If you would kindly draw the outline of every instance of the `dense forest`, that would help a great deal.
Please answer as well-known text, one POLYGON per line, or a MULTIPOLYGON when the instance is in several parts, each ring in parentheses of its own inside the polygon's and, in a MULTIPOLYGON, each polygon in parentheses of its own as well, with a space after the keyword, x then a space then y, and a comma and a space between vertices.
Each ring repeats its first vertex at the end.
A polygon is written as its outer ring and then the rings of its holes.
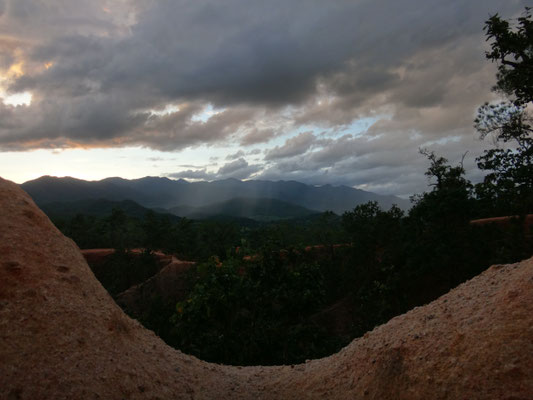
POLYGON ((533 231, 525 222, 526 215, 533 212, 533 144, 530 108, 533 101, 533 25, 530 9, 513 25, 496 15, 487 20, 485 31, 492 48, 485 56, 499 65, 495 89, 505 100, 497 104, 484 104, 479 109, 474 125, 482 138, 491 138, 496 145, 477 159, 478 167, 485 172, 485 179, 476 185, 467 180, 462 164, 454 165, 426 148, 420 150, 428 159, 428 191, 412 197, 412 208, 406 213, 396 206, 384 211, 374 202, 363 204, 340 216, 330 212, 283 221, 248 224, 235 220, 196 220, 175 218, 151 211, 142 216, 134 216, 117 207, 104 217, 82 215, 54 219, 54 223, 81 248, 114 248, 119 250, 95 274, 113 296, 155 274, 158 268, 152 252, 157 250, 197 264, 188 271, 188 296, 178 302, 167 304, 154 297, 150 312, 136 317, 171 345, 205 360, 238 365, 296 363, 330 354, 377 325, 416 306, 429 302, 493 264, 513 262, 529 257, 533 252, 533 231), (475 224, 471 220, 499 216, 513 216, 504 224, 475 224), (327 319, 343 319, 343 329, 335 329, 327 319), (135 257, 127 251, 133 248, 144 248, 143 257, 135 257))

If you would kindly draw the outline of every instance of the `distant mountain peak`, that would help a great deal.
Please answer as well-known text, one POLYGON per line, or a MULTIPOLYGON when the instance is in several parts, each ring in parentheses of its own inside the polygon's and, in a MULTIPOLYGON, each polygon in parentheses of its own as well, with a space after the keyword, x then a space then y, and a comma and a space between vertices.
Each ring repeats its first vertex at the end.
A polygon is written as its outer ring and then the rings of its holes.
POLYGON ((395 204, 404 209, 409 209, 410 203, 406 200, 392 196, 385 196, 346 186, 334 186, 330 184, 315 186, 292 180, 284 181, 249 180, 245 181, 233 178, 210 182, 188 182, 184 180, 173 180, 166 177, 147 177, 131 180, 116 177, 104 179, 100 181, 86 181, 68 177, 64 178, 45 176, 21 185, 34 199, 40 205, 52 202, 74 201, 99 198, 116 201, 130 199, 145 207, 169 209, 176 206, 201 207, 217 202, 222 202, 237 198, 272 199, 312 210, 323 211, 330 210, 340 214, 368 201, 377 201, 385 210, 395 204))

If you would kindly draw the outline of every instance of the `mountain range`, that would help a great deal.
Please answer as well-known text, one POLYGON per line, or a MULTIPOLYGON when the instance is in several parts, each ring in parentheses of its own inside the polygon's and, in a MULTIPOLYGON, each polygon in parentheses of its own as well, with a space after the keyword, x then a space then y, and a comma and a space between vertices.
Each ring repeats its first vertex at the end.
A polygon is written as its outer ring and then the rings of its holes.
POLYGON ((147 177, 130 180, 116 177, 95 181, 87 181, 69 177, 61 177, 44 176, 20 185, 40 207, 56 202, 53 209, 57 209, 59 203, 102 199, 116 202, 130 200, 144 207, 172 213, 176 215, 201 218, 216 215, 227 215, 250 218, 285 218, 308 215, 314 212, 332 211, 338 214, 351 210, 357 205, 371 201, 377 201, 385 210, 395 204, 404 209, 409 208, 409 201, 393 196, 385 196, 345 186, 315 186, 293 181, 265 181, 257 180, 243 181, 231 179, 209 182, 190 182, 159 177, 147 177))

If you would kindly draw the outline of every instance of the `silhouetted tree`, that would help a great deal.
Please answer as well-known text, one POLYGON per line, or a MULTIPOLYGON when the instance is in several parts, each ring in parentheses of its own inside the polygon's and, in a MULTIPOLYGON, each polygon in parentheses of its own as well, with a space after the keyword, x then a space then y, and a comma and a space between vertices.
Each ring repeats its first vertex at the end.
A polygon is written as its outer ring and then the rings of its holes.
POLYGON ((496 104, 485 104, 479 108, 475 125, 482 139, 490 135, 498 147, 487 151, 477 159, 479 169, 489 171, 483 183, 476 186, 477 194, 487 210, 486 214, 495 213, 505 214, 533 212, 533 136, 532 118, 526 107, 533 102, 533 23, 530 8, 526 8, 523 16, 517 19, 517 24, 513 27, 508 21, 504 20, 497 14, 489 18, 485 26, 487 40, 491 40, 491 50, 485 54, 488 59, 498 63, 497 83, 493 90, 507 97, 507 101, 496 104))

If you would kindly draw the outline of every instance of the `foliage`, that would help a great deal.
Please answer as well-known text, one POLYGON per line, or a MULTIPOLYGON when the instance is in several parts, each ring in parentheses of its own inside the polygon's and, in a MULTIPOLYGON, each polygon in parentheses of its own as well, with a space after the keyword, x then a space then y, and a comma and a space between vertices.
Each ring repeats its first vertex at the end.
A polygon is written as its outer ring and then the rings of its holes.
POLYGON ((451 226, 455 222, 460 223, 464 223, 468 221, 472 212, 472 206, 471 195, 472 187, 471 183, 464 178, 465 171, 463 167, 462 163, 456 166, 450 166, 445 158, 436 156, 434 153, 426 150, 419 150, 427 157, 430 162, 430 166, 425 174, 429 180, 429 185, 433 190, 411 198, 414 204, 410 212, 410 217, 419 219, 420 227, 431 225, 451 226))
POLYGON ((510 23, 497 15, 490 17, 485 26, 487 40, 491 40, 491 51, 485 54, 488 59, 498 63, 497 83, 494 89, 510 99, 498 104, 485 104, 479 108, 475 125, 482 139, 491 135, 497 145, 504 146, 488 150, 477 160, 479 168, 489 172, 482 183, 476 186, 477 194, 481 201, 486 214, 522 214, 533 211, 533 137, 532 118, 527 108, 533 102, 533 23, 530 8, 526 8, 524 15, 518 19, 517 27, 512 27, 510 23))
POLYGON ((514 105, 522 105, 533 101, 533 24, 530 7, 526 7, 523 16, 517 19, 518 25, 513 28, 508 21, 504 20, 497 14, 493 15, 486 22, 484 30, 486 31, 487 40, 492 40, 491 47, 491 51, 486 53, 487 59, 498 62, 497 84, 495 89, 514 97, 514 105))
POLYGON ((378 270, 381 266, 388 265, 391 259, 395 258, 398 247, 396 245, 401 239, 401 235, 400 231, 402 223, 403 213, 400 209, 394 206, 389 211, 383 211, 376 202, 370 202, 357 206, 350 212, 346 212, 343 216, 343 227, 349 234, 349 240, 351 244, 352 259, 356 267, 352 271, 354 275, 352 279, 361 282, 370 281, 374 279, 374 272, 378 270))
POLYGON ((259 261, 248 263, 232 257, 221 264, 216 258, 198 266, 197 282, 188 299, 177 304, 173 321, 175 325, 171 343, 182 350, 206 360, 239 365, 292 363, 301 362, 308 358, 327 354, 336 348, 336 343, 317 326, 309 321, 308 317, 324 303, 323 275, 317 264, 294 263, 277 253, 263 253, 259 261))
POLYGON ((506 149, 499 147, 487 150, 477 160, 479 169, 489 171, 482 184, 477 185, 476 191, 485 208, 489 209, 487 215, 525 213, 533 211, 533 130, 530 116, 523 107, 518 107, 509 102, 496 105, 486 104, 479 109, 476 121, 476 127, 483 138, 490 134, 494 137, 496 144, 509 145, 506 149))
POLYGON ((73 239, 80 248, 108 248, 127 249, 141 246, 145 239, 145 235, 137 220, 126 215, 122 209, 114 208, 109 216, 101 217, 89 216, 82 214, 78 214, 71 218, 57 218, 53 220, 60 230, 67 236, 73 239))
POLYGON ((464 178, 464 170, 462 163, 452 167, 445 159, 427 151, 422 151, 431 163, 426 173, 431 190, 414 197, 414 205, 406 217, 398 210, 383 211, 376 203, 366 203, 343 215, 344 226, 352 241, 351 272, 343 278, 350 280, 353 303, 353 335, 357 336, 392 317, 417 305, 427 303, 463 281, 472 277, 491 264, 516 261, 532 254, 532 241, 524 234, 523 225, 518 221, 508 228, 503 229, 496 226, 478 227, 470 224, 478 203, 473 194, 471 183, 464 178))

